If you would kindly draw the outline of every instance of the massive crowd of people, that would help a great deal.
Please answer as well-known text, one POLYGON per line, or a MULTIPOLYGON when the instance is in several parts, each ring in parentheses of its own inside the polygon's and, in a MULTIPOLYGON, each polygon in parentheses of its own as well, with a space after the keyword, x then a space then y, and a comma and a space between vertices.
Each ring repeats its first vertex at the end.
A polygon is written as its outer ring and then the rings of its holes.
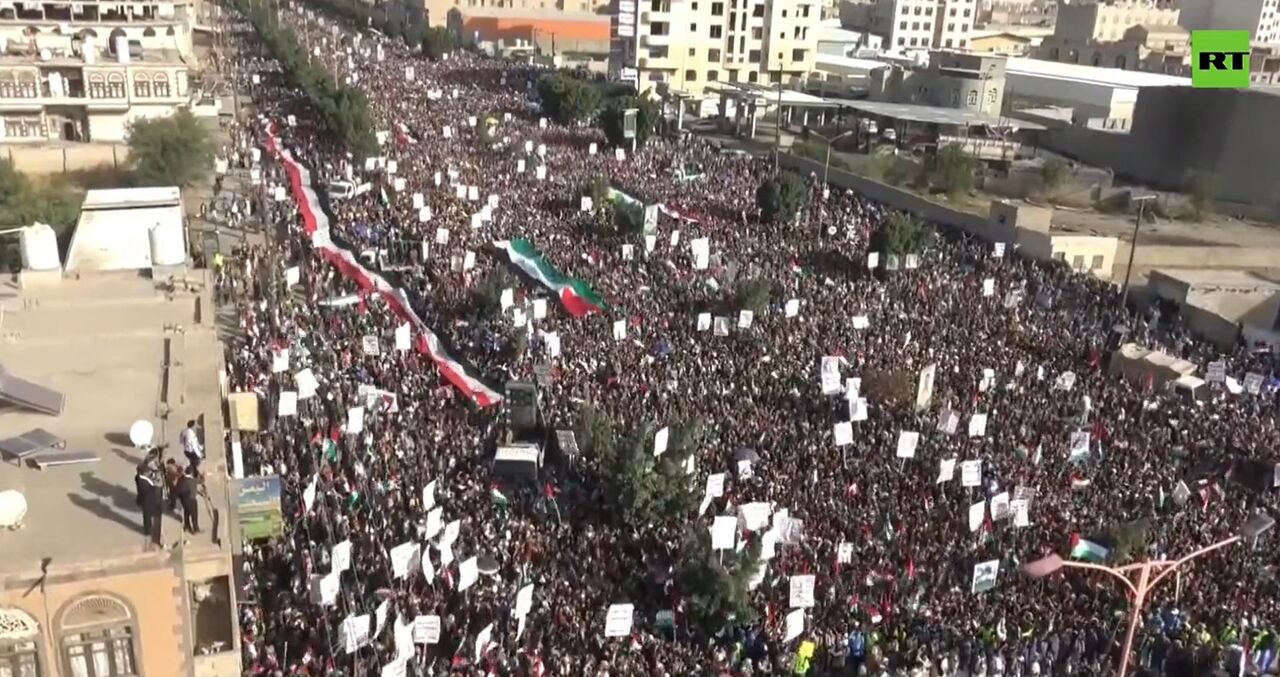
MULTIPOLYGON (((243 24, 225 66, 253 96, 258 115, 235 128, 227 155, 254 167, 261 219, 279 235, 226 259, 219 294, 235 306, 240 332, 227 351, 232 390, 259 393, 264 426, 240 440, 245 473, 281 477, 286 525, 282 537, 247 544, 241 623, 246 674, 261 675, 1103 675, 1113 671, 1131 600, 1106 575, 1066 571, 1034 579, 1019 566, 1071 550, 1073 533, 1111 549, 1113 560, 1172 559, 1232 535, 1249 516, 1273 509, 1272 452, 1277 443, 1273 353, 1244 345, 1225 355, 1189 337, 1174 317, 1120 312, 1115 286, 954 232, 930 244, 913 267, 869 269, 870 240, 889 210, 844 190, 811 185, 810 202, 795 222, 764 222, 755 209, 754 190, 774 170, 769 160, 725 154, 700 140, 659 137, 621 159, 593 126, 562 127, 541 118, 534 97, 537 68, 462 51, 434 63, 388 39, 282 3, 282 21, 305 35, 315 60, 366 93, 381 137, 381 162, 357 162, 321 134, 243 24), (513 428, 501 387, 509 381, 537 382, 544 430, 580 430, 587 406, 625 433, 697 420, 704 425, 689 481, 701 499, 709 476, 725 473, 724 492, 668 525, 628 524, 602 486, 589 448, 570 461, 549 451, 536 484, 495 476, 493 453, 513 428), (688 622, 693 593, 675 576, 685 527, 705 531, 721 516, 766 503, 765 527, 739 522, 728 547, 767 541, 768 559, 748 595, 755 618, 725 618, 719 631, 688 622), (1221 359, 1228 377, 1264 376, 1247 390, 1212 383, 1199 399, 1108 370, 1116 324, 1128 325, 1128 340, 1207 366, 1221 359), (557 270, 589 283, 606 301, 602 311, 575 317, 538 281, 516 275, 495 241, 529 239, 557 270), (609 228, 579 197, 596 177, 666 207, 651 236, 609 228), (769 300, 747 323, 732 293, 744 281, 769 281, 769 300), (334 180, 370 185, 368 192, 327 200, 321 187, 334 180), (931 404, 916 408, 917 376, 936 363, 931 404), (696 266, 689 243, 703 237, 711 246, 706 269, 696 266), (484 298, 494 279, 512 287, 498 304, 484 298), (726 327, 701 325, 702 312, 731 318, 726 327), (704 175, 677 181, 675 171, 693 165, 704 175), (979 475, 947 465, 981 460, 979 475), (908 398, 887 386, 906 374, 908 398), (900 441, 903 431, 920 433, 914 450, 900 441)), ((1208 554, 1152 594, 1135 643, 1135 664, 1156 674, 1198 675, 1242 661, 1248 673, 1271 670, 1279 621, 1274 542, 1266 535, 1208 554)))

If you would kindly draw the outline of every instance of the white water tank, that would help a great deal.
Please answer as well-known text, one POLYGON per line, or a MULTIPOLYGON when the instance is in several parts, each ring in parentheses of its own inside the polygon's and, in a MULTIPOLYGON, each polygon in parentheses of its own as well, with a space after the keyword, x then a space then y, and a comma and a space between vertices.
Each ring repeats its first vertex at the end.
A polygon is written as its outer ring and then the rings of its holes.
POLYGON ((23 270, 42 271, 57 270, 61 268, 61 263, 56 233, 51 227, 45 224, 37 223, 23 229, 20 233, 20 251, 23 270))
POLYGON ((119 35, 115 37, 114 42, 117 60, 121 64, 128 64, 130 60, 128 40, 127 36, 119 35))
POLYGON ((149 235, 152 266, 174 266, 183 264, 186 259, 186 249, 184 235, 181 223, 163 224, 158 223, 150 228, 149 235))

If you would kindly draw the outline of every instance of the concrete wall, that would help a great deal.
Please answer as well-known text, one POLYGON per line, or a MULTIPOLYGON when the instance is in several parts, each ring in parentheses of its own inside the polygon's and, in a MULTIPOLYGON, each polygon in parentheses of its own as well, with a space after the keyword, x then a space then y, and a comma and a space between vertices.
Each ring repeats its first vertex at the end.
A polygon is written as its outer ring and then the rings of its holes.
POLYGON ((117 167, 125 165, 128 160, 128 146, 121 143, 88 143, 60 146, 39 146, 7 145, 0 149, 0 155, 11 159, 17 170, 28 173, 42 175, 72 172, 107 167, 117 167))
POLYGON ((86 594, 106 594, 123 600, 131 610, 135 657, 140 675, 178 675, 186 673, 185 641, 183 613, 185 592, 166 555, 157 555, 139 560, 119 574, 106 571, 89 571, 84 577, 71 573, 71 579, 60 583, 53 575, 45 593, 24 594, 27 582, 16 578, 0 580, 0 606, 15 607, 24 611, 40 624, 39 644, 41 674, 50 677, 69 677, 61 647, 63 633, 58 625, 62 611, 86 594))

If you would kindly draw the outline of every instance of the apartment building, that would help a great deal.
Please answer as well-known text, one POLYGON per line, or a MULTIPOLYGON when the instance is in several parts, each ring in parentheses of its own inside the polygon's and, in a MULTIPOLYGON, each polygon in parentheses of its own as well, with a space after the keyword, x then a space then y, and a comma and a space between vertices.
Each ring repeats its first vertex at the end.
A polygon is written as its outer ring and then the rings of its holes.
POLYGON ((734 83, 798 83, 813 69, 822 7, 817 0, 793 2, 779 0, 616 0, 609 71, 616 77, 636 83, 639 89, 667 89, 698 95, 710 84, 722 81, 734 83))
POLYGON ((1065 4, 1060 8, 1054 34, 1045 38, 1036 52, 1037 58, 1068 63, 1181 75, 1187 74, 1189 66, 1189 34, 1179 24, 1180 10, 1163 3, 1131 2, 1092 2, 1085 4, 1065 4))
POLYGON ((979 16, 979 25, 993 24, 1002 26, 1015 25, 1052 26, 1056 17, 1058 2, 1054 0, 990 0, 982 5, 979 16))
POLYGON ((429 26, 445 26, 467 36, 476 36, 483 41, 502 42, 509 45, 525 43, 534 45, 549 54, 578 53, 607 54, 610 46, 610 0, 423 0, 426 19, 429 26))
POLYGON ((1189 30, 1249 30, 1255 43, 1280 43, 1280 0, 1177 0, 1176 4, 1181 10, 1180 25, 1189 30))
POLYGON ((67 3, 15 3, 0 10, 0 142, 91 141, 119 142, 125 139, 128 124, 136 119, 169 115, 176 106, 188 103, 188 73, 193 63, 192 36, 196 16, 191 2, 105 3, 74 1, 67 3))
POLYGON ((964 49, 968 47, 969 35, 977 19, 979 9, 977 0, 877 0, 870 18, 873 31, 885 37, 888 48, 895 50, 964 49))

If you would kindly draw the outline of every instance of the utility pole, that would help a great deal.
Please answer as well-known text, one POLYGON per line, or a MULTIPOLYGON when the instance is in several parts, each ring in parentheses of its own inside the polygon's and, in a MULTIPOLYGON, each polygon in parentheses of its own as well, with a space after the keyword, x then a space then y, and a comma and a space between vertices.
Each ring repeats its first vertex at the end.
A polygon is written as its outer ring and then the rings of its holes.
POLYGON ((1127 302, 1129 297, 1130 283, 1132 270, 1138 245, 1139 231, 1146 202, 1155 199, 1156 195, 1146 195, 1130 198, 1137 203, 1137 207, 1133 235, 1131 241, 1127 267, 1120 301, 1120 310, 1123 312, 1127 310, 1127 302))

